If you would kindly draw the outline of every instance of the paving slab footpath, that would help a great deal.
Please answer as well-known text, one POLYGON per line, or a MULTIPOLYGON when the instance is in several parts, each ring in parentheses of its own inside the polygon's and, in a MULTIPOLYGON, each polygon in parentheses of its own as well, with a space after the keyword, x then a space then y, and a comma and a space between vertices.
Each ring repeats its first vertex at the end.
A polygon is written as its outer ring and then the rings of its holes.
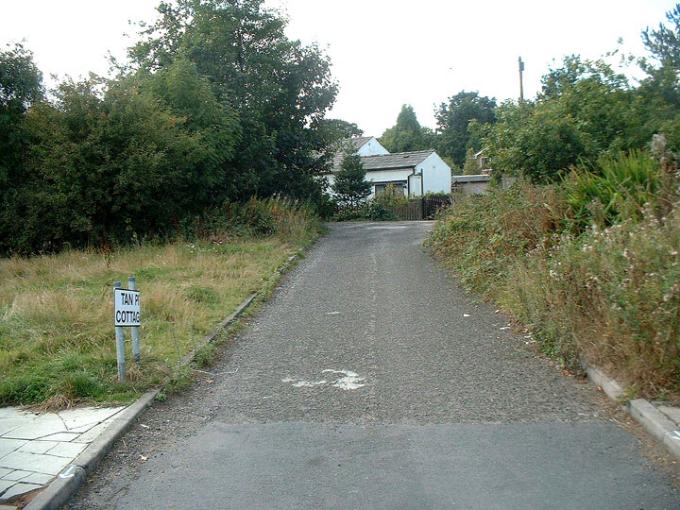
POLYGON ((64 410, 58 412, 36 413, 12 407, 0 408, 0 504, 6 503, 30 492, 40 490, 51 482, 112 424, 117 415, 127 407, 90 407, 64 410))

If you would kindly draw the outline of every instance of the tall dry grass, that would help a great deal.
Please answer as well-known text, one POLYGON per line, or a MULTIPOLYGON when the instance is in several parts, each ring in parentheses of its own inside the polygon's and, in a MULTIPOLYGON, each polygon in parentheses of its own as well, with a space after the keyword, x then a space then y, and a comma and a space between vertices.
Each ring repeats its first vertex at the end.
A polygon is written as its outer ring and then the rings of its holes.
POLYGON ((543 351, 559 359, 567 366, 578 369, 582 358, 599 365, 643 394, 658 397, 669 393, 680 394, 680 208, 677 167, 667 161, 660 166, 645 155, 634 155, 607 159, 608 170, 597 175, 574 176, 561 186, 542 187, 521 183, 509 190, 497 190, 485 196, 472 197, 453 206, 438 222, 428 242, 435 254, 459 276, 464 285, 495 300, 531 330, 543 351))

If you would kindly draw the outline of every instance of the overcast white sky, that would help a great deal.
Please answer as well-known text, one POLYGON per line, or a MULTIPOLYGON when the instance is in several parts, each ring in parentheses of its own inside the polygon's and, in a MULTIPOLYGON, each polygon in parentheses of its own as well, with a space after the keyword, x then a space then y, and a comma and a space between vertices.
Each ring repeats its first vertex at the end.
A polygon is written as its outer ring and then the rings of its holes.
MULTIPOLYGON (((378 136, 394 122, 402 104, 413 104, 421 124, 434 127, 433 107, 464 88, 501 99, 518 96, 517 58, 520 54, 526 63, 525 90, 529 98, 538 90, 540 78, 554 59, 573 53, 595 58, 617 47, 617 38, 624 38, 624 51, 643 54, 639 33, 647 26, 658 24, 676 0, 478 0, 474 1, 434 0, 404 1, 382 0, 267 0, 268 5, 284 9, 290 20, 288 35, 306 42, 318 42, 331 55, 334 75, 342 87, 331 116, 355 122, 367 133, 378 136)), ((81 76, 90 71, 107 74, 107 51, 121 57, 131 41, 122 34, 132 32, 127 20, 153 20, 157 0, 0 0, 0 44, 24 40, 44 74, 81 76)))

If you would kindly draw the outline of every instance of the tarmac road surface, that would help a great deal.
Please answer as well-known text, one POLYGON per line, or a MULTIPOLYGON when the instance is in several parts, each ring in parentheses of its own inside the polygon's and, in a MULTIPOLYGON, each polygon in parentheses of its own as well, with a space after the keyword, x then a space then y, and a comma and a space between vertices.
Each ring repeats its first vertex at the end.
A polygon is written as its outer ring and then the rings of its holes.
POLYGON ((461 289, 426 252, 421 244, 432 223, 351 223, 332 225, 330 232, 284 280, 272 299, 190 390, 150 409, 114 450, 67 508, 76 509, 485 509, 680 509, 680 496, 672 481, 677 473, 591 384, 566 375, 534 351, 529 338, 511 331, 504 316, 461 289))

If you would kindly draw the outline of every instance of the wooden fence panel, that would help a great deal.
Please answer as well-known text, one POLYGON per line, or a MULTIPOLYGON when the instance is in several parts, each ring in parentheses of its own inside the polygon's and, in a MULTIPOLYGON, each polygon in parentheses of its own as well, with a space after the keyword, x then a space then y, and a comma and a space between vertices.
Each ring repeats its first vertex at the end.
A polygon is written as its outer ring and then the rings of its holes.
POLYGON ((451 197, 426 197, 422 199, 423 203, 423 219, 434 219, 438 211, 451 205, 451 197))
POLYGON ((405 221, 417 221, 427 219, 433 219, 438 211, 443 208, 448 207, 451 203, 451 198, 435 197, 426 197, 426 198, 410 200, 407 204, 403 204, 392 206, 387 208, 398 220, 405 221))
POLYGON ((388 208, 398 220, 408 221, 423 220, 423 204, 421 200, 412 200, 407 203, 394 206, 388 208))

